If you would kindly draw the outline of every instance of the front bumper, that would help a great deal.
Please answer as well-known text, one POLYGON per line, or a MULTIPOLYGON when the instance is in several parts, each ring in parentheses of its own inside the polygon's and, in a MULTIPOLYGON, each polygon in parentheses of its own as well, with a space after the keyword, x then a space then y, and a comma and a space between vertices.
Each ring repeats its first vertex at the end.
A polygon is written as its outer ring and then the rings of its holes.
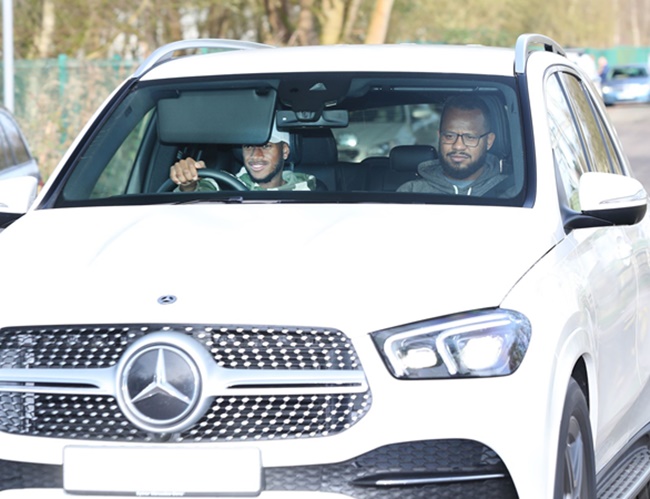
MULTIPOLYGON (((529 496, 531 489, 548 498, 544 488, 549 481, 548 434, 528 431, 531 426, 547 429, 545 411, 547 400, 531 387, 531 378, 539 382, 543 368, 522 366, 514 376, 457 380, 421 380, 405 382, 390 376, 370 340, 353 343, 335 329, 234 331, 229 328, 173 327, 172 343, 186 333, 224 364, 224 369, 201 377, 209 382, 231 379, 224 374, 239 371, 237 383, 215 392, 214 404, 187 429, 163 433, 139 428, 123 413, 133 405, 114 402, 121 386, 119 366, 130 366, 123 358, 139 359, 131 346, 161 326, 122 326, 115 328, 70 326, 60 330, 4 328, 4 370, 6 385, 0 394, 0 414, 4 414, 0 437, 0 499, 24 497, 25 491, 45 490, 38 498, 66 497, 65 476, 78 477, 86 473, 65 462, 66 447, 91 448, 89 482, 104 482, 89 489, 66 485, 76 498, 113 493, 147 495, 158 482, 138 479, 137 466, 133 474, 139 488, 129 489, 116 470, 125 468, 119 460, 106 461, 99 451, 102 446, 124 449, 124 461, 135 462, 141 457, 134 448, 159 449, 165 454, 159 475, 170 475, 182 495, 184 474, 196 475, 203 462, 192 449, 212 449, 219 454, 231 448, 259 448, 260 460, 252 469, 261 485, 248 495, 252 497, 327 497, 369 498, 504 497, 529 496), (227 351, 245 333, 247 346, 255 349, 265 369, 246 369, 225 363, 241 358, 227 351), (305 362, 294 346, 285 352, 285 344, 298 342, 312 349, 312 338, 318 343, 303 369, 293 369, 297 362, 305 362), (521 458, 521 446, 530 450, 531 457, 525 462, 521 458), (268 360, 278 364, 275 372, 265 367, 268 360), (273 387, 261 384, 269 379, 277 380, 273 387)), ((208 486, 201 490, 224 497, 232 492, 208 486)), ((223 462, 222 456, 213 457, 209 462, 223 462)), ((145 458, 142 467, 155 469, 145 458)), ((215 474, 225 472, 214 464, 215 474)), ((205 473, 214 481, 211 468, 205 473)))
MULTIPOLYGON (((517 493, 504 465, 496 453, 479 443, 469 440, 450 439, 399 443, 384 446, 340 463, 284 467, 262 467, 261 493, 253 497, 272 497, 277 493, 301 493, 300 497, 343 497, 359 499, 424 499, 474 497, 504 499, 517 497, 517 493)), ((38 497, 65 497, 63 466, 0 461, 0 498, 12 498, 12 489, 19 496, 30 489, 50 489, 39 491, 38 497)), ((178 463, 178 474, 183 476, 182 463, 178 463)), ((220 491, 204 491, 217 495, 220 491)), ((108 469, 101 472, 108 474, 112 473, 108 469)), ((85 496, 74 494, 78 498, 85 496)))

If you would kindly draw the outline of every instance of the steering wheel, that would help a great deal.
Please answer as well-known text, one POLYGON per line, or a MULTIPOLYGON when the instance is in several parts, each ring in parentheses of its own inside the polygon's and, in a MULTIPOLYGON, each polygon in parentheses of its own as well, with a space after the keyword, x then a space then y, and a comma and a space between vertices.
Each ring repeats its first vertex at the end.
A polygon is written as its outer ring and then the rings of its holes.
MULTIPOLYGON (((218 170, 200 169, 197 171, 199 178, 209 178, 215 180, 216 182, 225 184, 234 190, 239 191, 247 191, 250 189, 236 177, 228 173, 218 170)), ((157 192, 159 193, 172 191, 178 185, 169 178, 158 188, 157 192)))

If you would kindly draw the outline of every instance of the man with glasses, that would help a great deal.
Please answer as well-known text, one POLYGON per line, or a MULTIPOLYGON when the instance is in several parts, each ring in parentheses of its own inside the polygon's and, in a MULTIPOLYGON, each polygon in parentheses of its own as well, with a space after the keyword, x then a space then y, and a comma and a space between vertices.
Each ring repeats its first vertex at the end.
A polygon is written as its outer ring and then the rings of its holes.
POLYGON ((398 192, 432 193, 477 196, 489 196, 504 195, 497 187, 507 179, 507 175, 502 174, 497 157, 489 153, 497 135, 491 130, 491 121, 489 108, 481 98, 467 94, 452 97, 446 101, 441 116, 439 138, 438 159, 419 164, 417 170, 420 178, 407 182, 398 188, 398 192))

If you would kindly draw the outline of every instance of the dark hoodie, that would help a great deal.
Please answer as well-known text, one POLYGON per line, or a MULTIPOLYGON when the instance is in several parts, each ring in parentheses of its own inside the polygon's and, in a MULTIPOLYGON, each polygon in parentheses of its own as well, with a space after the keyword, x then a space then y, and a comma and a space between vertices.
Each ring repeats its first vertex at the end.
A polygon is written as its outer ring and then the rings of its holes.
POLYGON ((494 189, 500 184, 510 179, 510 175, 502 174, 499 159, 491 154, 487 154, 483 171, 477 179, 470 183, 460 180, 456 183, 455 179, 447 177, 444 173, 439 159, 424 162, 419 164, 417 170, 421 178, 409 181, 398 188, 398 192, 430 193, 481 196, 487 194, 491 196, 510 197, 510 193, 500 192, 511 190, 504 184, 502 189, 494 189))

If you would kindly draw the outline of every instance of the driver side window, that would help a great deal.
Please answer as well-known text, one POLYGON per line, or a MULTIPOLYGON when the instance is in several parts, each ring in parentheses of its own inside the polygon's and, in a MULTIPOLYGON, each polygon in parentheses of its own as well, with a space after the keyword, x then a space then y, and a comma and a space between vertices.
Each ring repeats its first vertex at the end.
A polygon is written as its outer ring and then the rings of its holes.
POLYGON ((127 137, 117 150, 106 166, 94 187, 90 196, 92 198, 99 198, 127 194, 129 182, 136 172, 138 153, 153 112, 153 110, 144 116, 127 137))

